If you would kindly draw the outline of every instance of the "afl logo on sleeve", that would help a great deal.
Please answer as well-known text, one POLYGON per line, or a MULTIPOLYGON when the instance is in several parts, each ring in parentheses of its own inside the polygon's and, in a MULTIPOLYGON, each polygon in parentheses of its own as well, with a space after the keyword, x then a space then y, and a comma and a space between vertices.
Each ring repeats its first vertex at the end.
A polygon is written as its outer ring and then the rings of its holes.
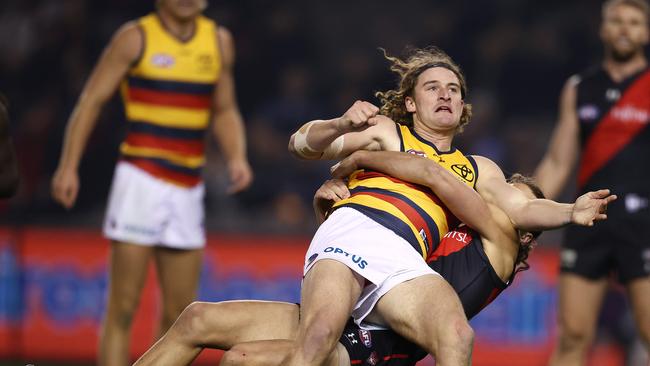
POLYGON ((464 180, 468 182, 473 182, 474 180, 474 172, 465 164, 455 164, 451 166, 453 172, 455 173, 464 180))

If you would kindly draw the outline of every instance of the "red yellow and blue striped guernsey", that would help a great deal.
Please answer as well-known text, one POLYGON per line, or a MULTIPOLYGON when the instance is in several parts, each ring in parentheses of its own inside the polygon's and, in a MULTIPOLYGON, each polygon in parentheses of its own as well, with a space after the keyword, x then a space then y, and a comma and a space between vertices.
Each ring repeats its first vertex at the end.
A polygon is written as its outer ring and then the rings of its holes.
MULTIPOLYGON (((351 207, 361 212, 377 222, 390 229, 410 243, 425 260, 432 253, 448 230, 458 225, 458 221, 429 188, 400 180, 375 171, 358 170, 350 175, 348 185, 351 194, 349 198, 337 202, 333 207, 351 207)), ((464 155, 458 150, 454 148, 447 152, 441 152, 431 143, 406 126, 398 125, 397 127, 401 142, 401 151, 423 156, 436 161, 470 187, 474 188, 478 177, 478 170, 474 159, 464 155)))
POLYGON ((156 13, 139 18, 139 22, 144 38, 144 47, 140 59, 129 71, 121 86, 121 92, 125 108, 128 130, 126 137, 120 147, 121 159, 135 165, 153 176, 178 185, 189 187, 197 185, 201 180, 201 171, 205 161, 205 133, 209 125, 214 88, 221 71, 221 60, 217 42, 216 23, 200 15, 196 20, 194 34, 188 41, 181 41, 167 31, 156 13))

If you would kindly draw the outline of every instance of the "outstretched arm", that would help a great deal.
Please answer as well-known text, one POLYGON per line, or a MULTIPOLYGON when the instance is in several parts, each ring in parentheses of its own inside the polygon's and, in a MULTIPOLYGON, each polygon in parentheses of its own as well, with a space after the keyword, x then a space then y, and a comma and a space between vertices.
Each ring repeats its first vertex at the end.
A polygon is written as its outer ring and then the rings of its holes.
POLYGON ((357 151, 332 168, 332 175, 337 178, 345 177, 358 168, 365 168, 382 172, 399 179, 428 187, 438 196, 457 218, 477 231, 484 237, 493 238, 501 233, 486 204, 476 191, 460 181, 441 166, 429 159, 406 153, 382 151, 377 152, 357 151))
POLYGON ((492 161, 484 157, 474 156, 481 173, 477 185, 477 190, 485 200, 498 206, 506 213, 516 228, 534 231, 558 228, 572 223, 585 226, 593 226, 594 221, 603 220, 607 218, 605 211, 608 203, 616 199, 616 195, 611 195, 607 189, 587 193, 578 198, 574 204, 562 204, 548 199, 529 199, 519 190, 508 184, 500 168, 492 161))

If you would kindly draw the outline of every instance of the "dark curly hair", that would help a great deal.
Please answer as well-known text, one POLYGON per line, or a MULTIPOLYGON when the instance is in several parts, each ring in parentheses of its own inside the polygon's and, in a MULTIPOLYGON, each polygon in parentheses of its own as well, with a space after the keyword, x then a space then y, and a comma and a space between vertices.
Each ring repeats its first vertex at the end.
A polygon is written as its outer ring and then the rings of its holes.
MULTIPOLYGON (((517 272, 528 270, 531 266, 526 261, 530 252, 536 244, 536 239, 541 235, 542 231, 529 232, 532 234, 533 238, 530 242, 526 243, 520 242, 519 250, 515 266, 517 272)), ((508 179, 508 183, 514 184, 517 183, 526 185, 529 188, 536 198, 542 199, 546 198, 544 194, 533 178, 525 176, 516 172, 508 179)))
MULTIPOLYGON (((395 56, 389 56, 384 49, 380 49, 383 53, 384 57, 391 63, 390 69, 399 76, 399 82, 397 88, 381 92, 374 93, 381 100, 381 114, 388 116, 394 121, 412 127, 413 125, 413 118, 412 113, 406 110, 405 101, 406 97, 413 97, 414 91, 419 75, 428 69, 434 67, 443 67, 448 69, 456 75, 460 84, 462 97, 464 100, 467 93, 467 88, 465 78, 459 66, 443 51, 433 46, 422 49, 415 48, 407 50, 409 54, 405 61, 395 56)), ((468 124, 472 115, 472 105, 465 102, 457 131, 458 133, 462 132, 464 126, 468 124)))

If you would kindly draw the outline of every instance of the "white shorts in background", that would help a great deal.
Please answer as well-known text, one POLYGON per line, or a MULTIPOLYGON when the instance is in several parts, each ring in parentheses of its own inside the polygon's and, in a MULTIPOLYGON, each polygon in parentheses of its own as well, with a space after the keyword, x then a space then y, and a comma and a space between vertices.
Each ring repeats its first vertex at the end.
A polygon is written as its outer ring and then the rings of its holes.
POLYGON ((382 296, 399 284, 417 277, 430 274, 437 275, 408 242, 389 229, 381 225, 358 211, 351 208, 344 207, 335 210, 319 228, 311 242, 305 258, 304 275, 308 272, 317 261, 324 259, 332 259, 344 264, 371 283, 365 286, 352 313, 356 323, 360 324, 371 311, 382 296))
POLYGON ((204 212, 203 201, 204 187, 202 183, 195 187, 187 188, 172 184, 152 176, 138 168, 126 162, 118 162, 113 179, 104 225, 104 235, 110 239, 121 242, 151 246, 162 246, 179 249, 196 249, 205 247, 204 212))

